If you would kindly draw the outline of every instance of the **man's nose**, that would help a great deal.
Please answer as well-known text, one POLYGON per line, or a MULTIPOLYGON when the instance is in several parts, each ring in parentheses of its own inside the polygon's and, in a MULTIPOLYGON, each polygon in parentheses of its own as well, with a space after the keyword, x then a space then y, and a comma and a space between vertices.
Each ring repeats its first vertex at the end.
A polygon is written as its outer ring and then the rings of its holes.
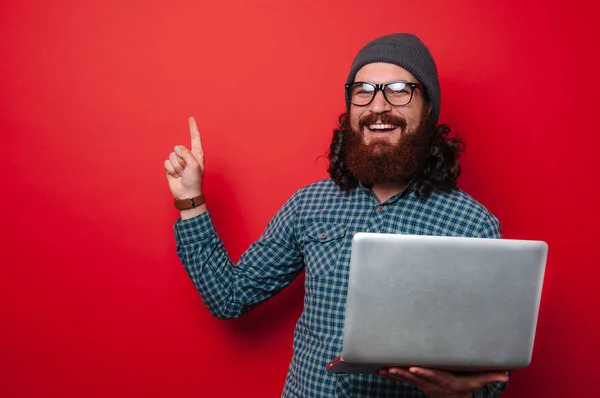
POLYGON ((385 99, 383 91, 379 90, 377 90, 373 99, 370 105, 370 111, 373 113, 383 113, 383 112, 391 110, 391 106, 387 100, 385 99))

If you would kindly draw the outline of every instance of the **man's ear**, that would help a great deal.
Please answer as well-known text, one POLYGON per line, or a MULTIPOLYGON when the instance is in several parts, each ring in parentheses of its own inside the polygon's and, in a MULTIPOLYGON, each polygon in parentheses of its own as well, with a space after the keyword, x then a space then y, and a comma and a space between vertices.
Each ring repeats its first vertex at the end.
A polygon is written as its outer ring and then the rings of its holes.
POLYGON ((432 104, 428 103, 426 105, 426 110, 427 116, 431 116, 430 115, 433 110, 432 104))

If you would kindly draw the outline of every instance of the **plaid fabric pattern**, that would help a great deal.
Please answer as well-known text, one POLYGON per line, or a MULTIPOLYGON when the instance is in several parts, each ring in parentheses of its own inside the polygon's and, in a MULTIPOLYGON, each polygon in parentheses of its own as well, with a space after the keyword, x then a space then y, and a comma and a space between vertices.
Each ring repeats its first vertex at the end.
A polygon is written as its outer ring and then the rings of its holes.
MULTIPOLYGON (((331 179, 314 183, 300 190, 288 200, 269 223, 260 239, 243 254, 238 264, 233 264, 215 231, 208 212, 192 219, 175 221, 175 233, 178 255, 206 305, 213 315, 220 318, 233 318, 272 296, 291 282, 305 268, 305 284, 304 310, 297 323, 294 334, 293 353, 282 397, 427 397, 413 386, 372 375, 338 375, 325 372, 325 365, 341 352, 351 241, 356 232, 368 232, 501 238, 499 221, 481 205, 459 189, 451 193, 434 192, 428 199, 417 198, 413 185, 381 204, 372 191, 360 187, 347 193, 341 192, 331 179)), ((505 383, 491 383, 475 392, 475 397, 499 397, 505 387, 505 383)))

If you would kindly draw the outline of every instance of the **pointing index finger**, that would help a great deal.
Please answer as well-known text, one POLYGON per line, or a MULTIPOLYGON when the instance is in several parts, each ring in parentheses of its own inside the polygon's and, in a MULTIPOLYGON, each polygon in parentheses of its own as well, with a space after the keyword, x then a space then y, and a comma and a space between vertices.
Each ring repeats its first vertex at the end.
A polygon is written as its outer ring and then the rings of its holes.
POLYGON ((194 117, 189 117, 189 126, 191 138, 191 151, 194 156, 199 162, 203 156, 203 152, 201 140, 198 128, 196 123, 194 117))

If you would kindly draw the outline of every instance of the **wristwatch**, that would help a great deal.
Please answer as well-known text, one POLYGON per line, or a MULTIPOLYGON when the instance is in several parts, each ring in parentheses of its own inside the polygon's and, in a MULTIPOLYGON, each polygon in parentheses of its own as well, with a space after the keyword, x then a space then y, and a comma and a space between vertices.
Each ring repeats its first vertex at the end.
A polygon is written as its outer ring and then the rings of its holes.
POLYGON ((174 202, 175 208, 179 210, 185 210, 193 208, 201 205, 205 203, 205 201, 204 196, 201 194, 197 196, 192 198, 180 199, 176 199, 174 202))

